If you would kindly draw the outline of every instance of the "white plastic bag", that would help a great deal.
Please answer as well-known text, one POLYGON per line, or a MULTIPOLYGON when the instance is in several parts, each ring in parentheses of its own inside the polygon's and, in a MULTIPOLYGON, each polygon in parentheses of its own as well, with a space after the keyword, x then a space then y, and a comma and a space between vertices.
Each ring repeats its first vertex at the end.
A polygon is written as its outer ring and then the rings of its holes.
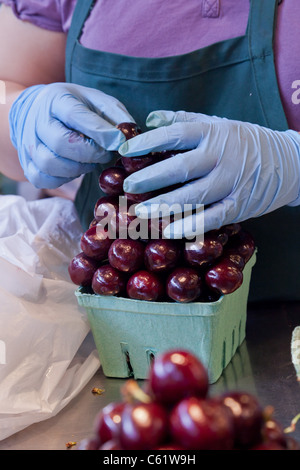
POLYGON ((56 197, 33 201, 26 201, 22 196, 0 196, 0 440, 5 438, 23 429, 32 424, 54 416, 76 396, 96 372, 100 364, 97 352, 94 348, 83 355, 79 350, 90 330, 85 313, 78 305, 74 293, 76 286, 70 281, 67 268, 70 261, 80 250, 79 243, 82 231, 73 203, 68 200, 56 197))

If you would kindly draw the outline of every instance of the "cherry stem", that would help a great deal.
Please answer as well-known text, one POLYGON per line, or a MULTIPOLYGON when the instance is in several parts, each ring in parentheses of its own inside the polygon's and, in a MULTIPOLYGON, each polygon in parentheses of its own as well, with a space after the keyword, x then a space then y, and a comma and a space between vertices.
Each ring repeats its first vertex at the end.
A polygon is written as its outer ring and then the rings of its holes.
POLYGON ((295 416, 291 422, 291 425, 284 429, 285 434, 286 433, 290 433, 295 431, 296 427, 296 425, 298 421, 300 418, 300 412, 299 414, 295 416))
POLYGON ((122 386, 121 392, 124 397, 126 401, 130 402, 137 401, 144 403, 150 403, 151 401, 151 397, 143 391, 136 381, 133 379, 129 379, 129 381, 128 379, 123 387, 122 386))

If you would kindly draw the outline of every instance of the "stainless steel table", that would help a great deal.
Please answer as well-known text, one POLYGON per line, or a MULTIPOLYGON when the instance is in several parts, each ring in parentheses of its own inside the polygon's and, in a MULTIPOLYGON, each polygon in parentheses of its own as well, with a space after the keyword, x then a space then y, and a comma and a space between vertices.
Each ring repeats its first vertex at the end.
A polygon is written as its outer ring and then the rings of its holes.
MULTIPOLYGON (((289 426, 291 421, 300 411, 300 382, 297 382, 295 369, 292 363, 290 349, 292 333, 295 327, 300 325, 300 303, 278 303, 249 305, 248 310, 246 339, 241 346, 217 382, 211 386, 211 396, 226 390, 239 389, 255 393, 263 406, 272 405, 276 411, 274 415, 284 427, 289 426)), ((93 423, 97 413, 108 403, 120 399, 120 388, 125 379, 114 379, 105 377, 100 369, 77 397, 57 415, 47 420, 34 424, 23 430, 0 442, 0 450, 65 450, 67 442, 78 442, 92 434, 93 423), (106 390, 103 394, 98 395, 91 392, 94 387, 106 390)), ((300 420, 295 432, 291 435, 300 443, 300 420)))

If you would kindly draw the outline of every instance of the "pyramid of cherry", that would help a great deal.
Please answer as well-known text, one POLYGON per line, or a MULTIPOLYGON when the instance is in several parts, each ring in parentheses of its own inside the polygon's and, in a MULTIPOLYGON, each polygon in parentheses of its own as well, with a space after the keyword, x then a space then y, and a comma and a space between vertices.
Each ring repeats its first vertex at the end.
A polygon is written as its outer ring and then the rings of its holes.
MULTIPOLYGON (((235 292, 243 284, 243 269, 255 251, 255 244, 251 235, 243 230, 242 226, 237 223, 224 226, 219 229, 205 233, 203 240, 169 240, 164 237, 163 230, 167 224, 163 218, 149 220, 147 224, 147 234, 142 236, 136 235, 140 222, 135 214, 135 205, 158 194, 158 191, 136 194, 125 193, 123 189, 124 180, 131 174, 167 158, 171 159, 173 154, 178 152, 165 151, 152 153, 138 157, 123 157, 119 154, 115 164, 103 170, 99 177, 99 197, 94 206, 94 217, 88 229, 81 237, 81 252, 70 262, 69 269, 70 278, 77 285, 89 288, 95 295, 118 296, 139 300, 176 302, 180 303, 217 301, 221 296, 235 292), (131 237, 133 228, 135 237, 131 237)), ((142 132, 136 123, 120 123, 117 127, 122 131, 127 140, 136 137, 142 132)), ((164 191, 175 190, 181 185, 176 185, 172 188, 168 187, 164 191)))

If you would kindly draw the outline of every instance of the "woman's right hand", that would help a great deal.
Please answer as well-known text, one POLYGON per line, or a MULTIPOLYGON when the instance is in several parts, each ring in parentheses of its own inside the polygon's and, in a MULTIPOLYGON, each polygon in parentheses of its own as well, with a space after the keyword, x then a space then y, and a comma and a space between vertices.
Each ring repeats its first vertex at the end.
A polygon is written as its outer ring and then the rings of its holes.
POLYGON ((97 163, 107 163, 111 157, 109 151, 116 151, 126 138, 121 131, 117 129, 116 125, 122 122, 135 122, 132 117, 118 100, 96 89, 68 83, 52 83, 54 84, 32 86, 24 90, 14 102, 11 108, 9 116, 10 132, 12 142, 17 149, 20 162, 26 177, 33 185, 39 188, 51 189, 56 188, 83 174, 92 171, 97 163))

